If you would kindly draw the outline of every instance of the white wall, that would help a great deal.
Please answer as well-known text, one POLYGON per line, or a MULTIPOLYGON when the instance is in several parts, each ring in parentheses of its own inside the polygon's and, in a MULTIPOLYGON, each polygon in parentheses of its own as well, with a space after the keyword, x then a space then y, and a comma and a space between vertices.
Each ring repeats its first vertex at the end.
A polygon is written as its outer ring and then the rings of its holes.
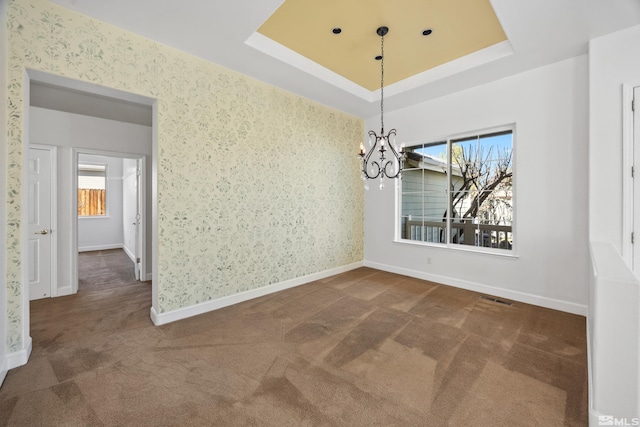
POLYGON ((590 224, 589 231, 591 240, 596 241, 611 242, 616 250, 622 251, 622 186, 623 172, 622 119, 622 84, 640 86, 640 25, 629 29, 592 40, 589 47, 590 63, 590 99, 589 103, 590 113, 590 147, 589 206, 590 224))
MULTIPOLYGON (((58 237, 58 296, 71 292, 72 272, 71 262, 72 250, 72 241, 71 218, 78 213, 72 210, 72 170, 74 166, 72 160, 72 147, 113 152, 145 155, 147 165, 151 165, 151 127, 126 123, 39 108, 31 107, 29 111, 30 116, 29 120, 30 142, 59 146, 58 183, 58 237)), ((152 205, 151 200, 151 167, 147 167, 146 183, 147 189, 147 218, 151 218, 152 205)), ((146 243, 147 266, 151 266, 152 247, 149 237, 146 243)), ((151 235, 151 221, 147 221, 147 237, 151 235)))
MULTIPOLYGON (((7 372, 7 317, 6 313, 7 303, 5 278, 7 277, 6 264, 6 245, 2 244, 0 248, 0 295, 0 385, 2 384, 7 372)), ((6 123, 7 77, 8 64, 7 57, 7 14, 5 1, 0 1, 0 122, 6 123)), ((6 206, 7 179, 4 167, 0 174, 0 206, 6 206)), ((0 131, 0 164, 6 164, 7 135, 6 131, 0 131)), ((5 209, 0 209, 0 242, 6 242, 6 214, 5 209)))
MULTIPOLYGON (((595 425, 599 415, 612 415, 618 417, 640 417, 640 317, 638 311, 640 304, 640 283, 637 272, 627 270, 622 257, 625 247, 622 221, 625 198, 623 194, 623 174, 628 173, 623 147, 623 109, 629 110, 629 105, 623 106, 623 85, 640 86, 640 59, 638 47, 640 43, 640 25, 593 40, 589 47, 590 110, 589 167, 589 235, 592 247, 593 278, 591 283, 588 322, 590 361, 590 382, 592 390, 589 409, 592 424, 595 425)), ((640 114, 637 105, 635 114, 640 114)), ((638 218, 640 212, 633 215, 638 218)))
MULTIPOLYGON (((584 55, 384 115, 387 129, 397 128, 399 141, 411 142, 515 123, 514 149, 515 193, 514 258, 404 243, 394 243, 394 185, 389 185, 381 192, 375 184, 365 195, 365 263, 371 266, 570 312, 586 314, 588 273, 587 208, 587 87, 587 59, 584 55), (432 264, 425 263, 428 256, 432 264)), ((379 115, 365 121, 365 128, 378 131, 380 126, 379 115)))
POLYGON ((107 206, 107 215, 98 217, 78 217, 78 252, 118 248, 122 248, 124 240, 123 231, 123 159, 119 158, 84 154, 79 154, 79 163, 96 164, 107 164, 106 202, 107 206))

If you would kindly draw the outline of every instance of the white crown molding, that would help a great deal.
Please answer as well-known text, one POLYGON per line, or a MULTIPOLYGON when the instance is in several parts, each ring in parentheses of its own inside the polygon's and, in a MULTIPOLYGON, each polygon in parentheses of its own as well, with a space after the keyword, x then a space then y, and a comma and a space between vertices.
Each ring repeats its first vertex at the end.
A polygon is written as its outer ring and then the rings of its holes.
MULTIPOLYGON (((380 89, 371 91, 351 81, 258 32, 254 32, 244 43, 249 46, 326 82, 362 99, 371 103, 380 100, 380 89)), ((438 66, 385 87, 386 96, 393 96, 482 65, 501 59, 514 53, 511 43, 507 40, 438 66)))
MULTIPOLYGON (((385 87, 385 95, 390 97, 445 78, 477 67, 497 60, 508 56, 514 53, 511 43, 507 40, 496 44, 425 71, 385 87)), ((379 101, 380 95, 380 90, 375 90, 375 99, 379 101)))
POLYGON ((366 101, 371 102, 375 101, 374 93, 336 73, 305 57, 277 42, 255 31, 244 43, 249 46, 281 61, 348 92, 366 101))

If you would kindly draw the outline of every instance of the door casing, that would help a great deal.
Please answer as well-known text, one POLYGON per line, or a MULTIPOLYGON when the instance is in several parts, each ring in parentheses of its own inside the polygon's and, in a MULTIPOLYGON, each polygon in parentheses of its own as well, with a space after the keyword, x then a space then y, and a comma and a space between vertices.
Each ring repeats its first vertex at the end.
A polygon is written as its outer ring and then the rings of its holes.
MULTIPOLYGON (((146 221, 150 220, 146 216, 146 164, 144 155, 131 154, 81 148, 72 148, 72 165, 77 165, 79 154, 97 155, 102 156, 135 159, 139 162, 140 166, 139 189, 138 194, 141 213, 140 217, 138 241, 142 242, 140 250, 140 256, 141 260, 140 264, 141 276, 143 280, 148 273, 146 259, 146 221)), ((78 217, 77 218, 78 205, 77 196, 77 167, 74 167, 72 173, 72 200, 71 212, 76 214, 72 214, 71 237, 71 290, 74 294, 78 292, 78 217)))
MULTIPOLYGON (((632 244, 633 259, 632 260, 632 268, 636 277, 640 277, 640 249, 638 245, 635 241, 640 235, 636 230, 640 229, 640 176, 634 176, 633 179, 633 226, 632 230, 634 237, 632 244)), ((637 112, 640 106, 636 106, 636 111, 632 111, 633 130, 632 131, 634 175, 636 175, 635 168, 640 174, 640 113, 637 112)), ((633 99, 640 103, 640 86, 633 88, 633 99)))
POLYGON ((622 172, 623 177, 622 182, 623 203, 622 216, 622 257, 627 265, 637 277, 640 277, 640 229, 640 107, 640 81, 635 84, 625 84, 622 88, 623 147, 622 172), (635 113, 632 109, 632 104, 635 92, 635 113))

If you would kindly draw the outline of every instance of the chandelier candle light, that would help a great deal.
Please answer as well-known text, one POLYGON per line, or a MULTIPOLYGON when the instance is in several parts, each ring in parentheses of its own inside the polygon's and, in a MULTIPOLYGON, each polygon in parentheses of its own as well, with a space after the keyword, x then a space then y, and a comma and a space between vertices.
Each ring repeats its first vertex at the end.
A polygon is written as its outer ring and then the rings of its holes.
POLYGON ((380 103, 381 119, 381 130, 378 136, 374 130, 368 131, 369 139, 369 150, 365 153, 364 144, 360 143, 360 151, 359 155, 362 163, 362 178, 365 182, 365 189, 369 188, 366 180, 380 178, 380 189, 384 188, 384 178, 400 178, 405 158, 404 143, 399 149, 396 143, 396 130, 392 129, 385 136, 384 127, 384 37, 389 31, 388 27, 383 26, 378 28, 376 32, 381 38, 381 55, 375 58, 381 60, 381 99, 380 103), (370 160, 376 150, 380 154, 378 159, 370 160), (393 158, 388 159, 384 154, 389 151, 393 154, 393 158))

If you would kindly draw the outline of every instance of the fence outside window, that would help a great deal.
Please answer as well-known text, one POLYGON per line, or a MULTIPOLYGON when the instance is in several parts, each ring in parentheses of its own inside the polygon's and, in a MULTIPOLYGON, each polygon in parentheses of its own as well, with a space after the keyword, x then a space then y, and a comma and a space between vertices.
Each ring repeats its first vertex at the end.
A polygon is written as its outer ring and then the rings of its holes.
POLYGON ((102 216, 106 215, 106 191, 103 189, 94 189, 78 188, 78 216, 102 216))

